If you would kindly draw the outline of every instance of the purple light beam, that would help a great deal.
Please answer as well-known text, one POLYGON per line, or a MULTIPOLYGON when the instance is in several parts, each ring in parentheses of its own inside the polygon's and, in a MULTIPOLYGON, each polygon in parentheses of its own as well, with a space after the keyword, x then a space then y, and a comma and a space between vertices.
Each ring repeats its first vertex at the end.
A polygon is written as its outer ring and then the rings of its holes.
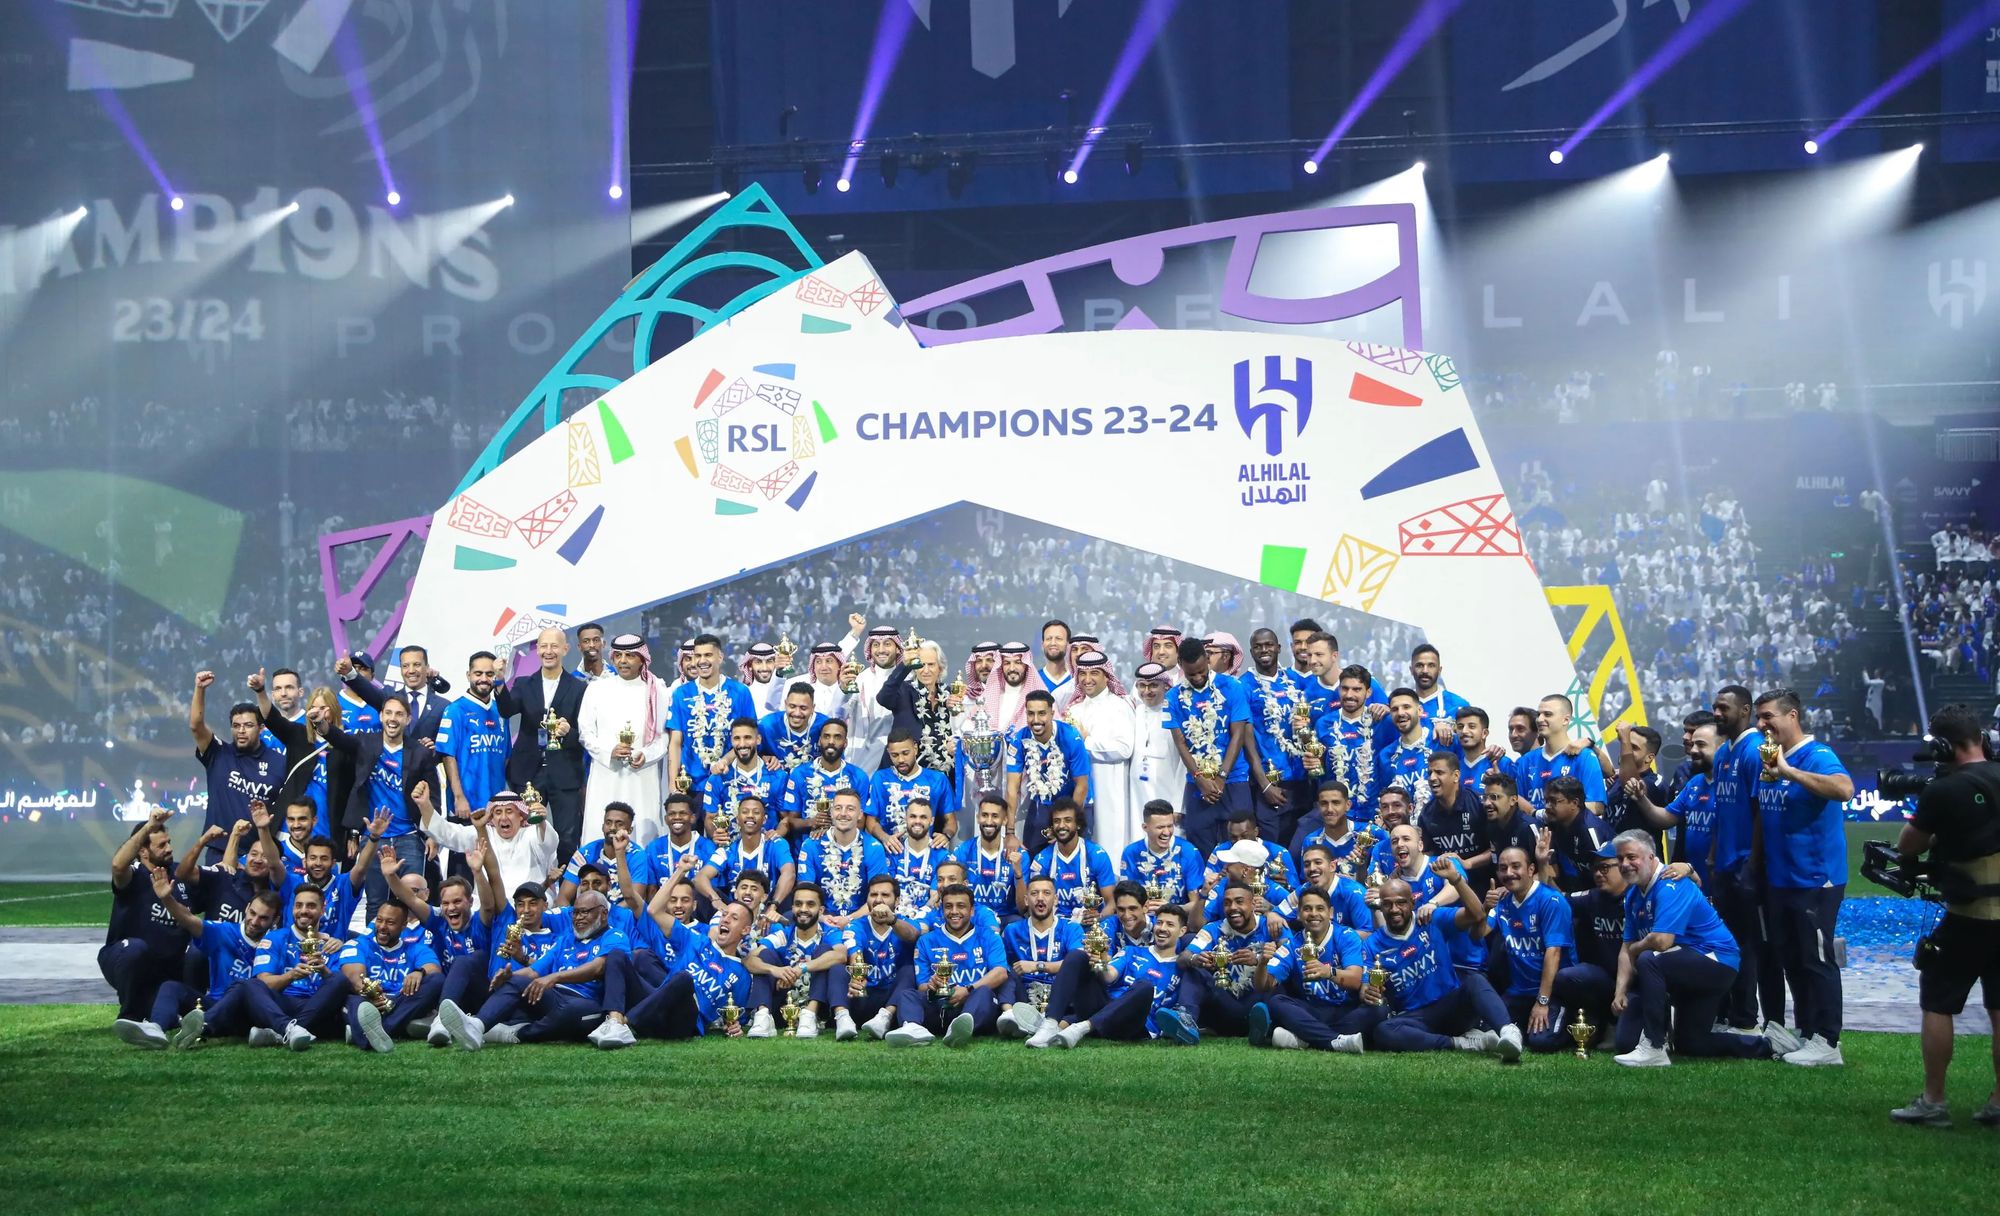
POLYGON ((606 0, 607 54, 609 65, 611 156, 608 188, 614 201, 622 197, 626 166, 628 131, 628 111, 639 19, 639 7, 635 0, 606 0))
POLYGON ((381 138, 371 91, 351 26, 343 25, 335 39, 332 47, 357 108, 357 113, 380 173, 385 197, 392 207, 398 205, 401 199, 390 170, 381 138))
POLYGON ((839 175, 837 189, 844 190, 851 181, 880 102, 886 91, 914 21, 914 12, 907 0, 883 0, 864 84, 846 154, 839 175))
MULTIPOLYGON (((101 88, 93 90, 100 104, 155 181, 164 198, 170 200, 179 196, 168 180, 161 165, 151 152, 132 118, 114 90, 101 88)), ((76 27, 67 11, 36 5, 33 10, 51 37, 61 44, 76 36, 76 27)))
MULTIPOLYGON (((1750 0, 1715 0, 1699 8, 1693 17, 1684 24, 1558 148, 1565 158, 1586 138, 1614 114, 1628 104, 1697 45, 1731 19, 1748 4, 1750 0)), ((1551 163, 1562 163, 1552 156, 1551 163)))
POLYGON ((1084 136, 1064 174, 1065 183, 1072 183, 1093 150, 1096 141, 1157 39, 1176 9, 1179 0, 1146 0, 1123 47, 1084 136))
POLYGON ((1306 172, 1315 172, 1323 160, 1416 54, 1441 28, 1460 4, 1462 0, 1426 0, 1413 15, 1390 49, 1308 161, 1313 167, 1306 172))
POLYGON ((1924 50, 1814 138, 1818 146, 1823 149, 1828 141, 1848 128, 1857 120, 1876 109, 1889 97, 1938 64, 1942 58, 1964 45, 1981 31, 2000 20, 2000 0, 1992 0, 1986 4, 1975 8, 1947 30, 1939 41, 1924 50))

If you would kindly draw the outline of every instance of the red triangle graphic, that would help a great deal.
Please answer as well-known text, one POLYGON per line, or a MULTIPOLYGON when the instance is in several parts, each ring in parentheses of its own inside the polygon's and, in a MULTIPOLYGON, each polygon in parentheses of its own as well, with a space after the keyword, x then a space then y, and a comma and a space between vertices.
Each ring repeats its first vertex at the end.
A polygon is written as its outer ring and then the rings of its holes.
POLYGON ((1392 407, 1417 407, 1423 404, 1422 398, 1357 372, 1353 376, 1349 392, 1350 399, 1358 403, 1392 407))

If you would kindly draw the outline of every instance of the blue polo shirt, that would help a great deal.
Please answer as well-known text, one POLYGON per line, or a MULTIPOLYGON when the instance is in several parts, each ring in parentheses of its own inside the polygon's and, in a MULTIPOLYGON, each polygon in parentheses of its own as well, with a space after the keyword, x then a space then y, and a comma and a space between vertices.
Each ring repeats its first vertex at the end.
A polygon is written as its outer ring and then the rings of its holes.
POLYGON ((1760 752, 1763 740, 1761 733, 1754 729, 1746 729, 1733 740, 1719 743, 1712 764, 1713 804, 1715 819, 1714 869, 1726 874, 1735 871, 1748 857, 1752 840, 1762 766, 1760 752))
POLYGON ((1690 862, 1705 880, 1709 877, 1711 870, 1709 855, 1716 825, 1713 782, 1710 773, 1695 773, 1690 775, 1672 801, 1665 809, 1682 820, 1680 843, 1682 860, 1690 862))
MULTIPOLYGON (((1212 760, 1218 767, 1228 750, 1234 724, 1250 722, 1249 703, 1241 684, 1232 677, 1211 671, 1207 686, 1198 690, 1184 682, 1169 690, 1166 696, 1169 728, 1180 732, 1191 756, 1198 760, 1212 760)), ((1239 750, 1234 762, 1223 776, 1225 784, 1247 783, 1249 779, 1247 750, 1239 750)), ((1195 775, 1191 767, 1187 784, 1193 788, 1195 775)))
POLYGON ((955 857, 966 867, 968 883, 972 888, 975 904, 1003 917, 1016 913, 1016 882, 1019 877, 1015 865, 1004 849, 990 855, 982 851, 980 840, 976 837, 960 844, 955 851, 955 857))
POLYGON ((1639 941, 1656 932, 1674 935, 1676 947, 1686 948, 1732 968, 1740 966, 1740 953, 1736 942, 1715 911, 1691 880, 1671 880, 1659 872, 1648 889, 1635 884, 1629 887, 1624 898, 1624 940, 1628 943, 1639 941))
POLYGON ((1426 1007, 1447 996, 1459 986, 1450 948, 1440 924, 1434 919, 1430 925, 1411 924, 1406 935, 1398 937, 1385 928, 1378 930, 1367 939, 1365 948, 1371 962, 1380 965, 1387 974, 1385 997, 1389 1007, 1399 1012, 1408 1012, 1426 1007))
POLYGON ((741 772, 733 765, 720 774, 711 774, 700 783, 703 815, 724 811, 733 820, 738 803, 746 797, 756 797, 763 801, 765 813, 761 828, 768 831, 775 828, 786 803, 789 776, 785 771, 765 769, 761 766, 749 773, 741 772))
POLYGON ((779 757, 782 768, 788 772, 812 761, 815 757, 822 728, 830 720, 826 715, 815 712, 803 733, 793 733, 786 716, 782 711, 763 715, 759 722, 763 740, 763 753, 779 757))
POLYGON ((1552 947, 1562 949, 1561 967, 1573 965, 1576 960, 1572 918, 1568 898, 1546 883, 1536 883, 1525 901, 1517 901, 1511 891, 1502 894, 1494 906, 1493 919, 1510 960, 1507 995, 1532 995, 1539 992, 1544 952, 1552 947))
POLYGON ((853 915, 865 906, 866 890, 870 881, 889 872, 888 857, 882 845, 874 838, 858 833, 854 842, 845 848, 837 845, 829 833, 809 838, 800 846, 797 862, 799 881, 817 882, 823 888, 825 912, 832 915, 853 915))
POLYGON ((487 806, 493 794, 507 787, 505 768, 511 745, 505 722, 494 703, 480 703, 469 694, 452 701, 442 713, 434 743, 439 757, 450 757, 454 762, 469 806, 459 809, 467 814, 487 806))
POLYGON ((1150 1036, 1158 1037, 1159 1030, 1156 1018, 1159 1011, 1179 1004, 1180 969, 1177 955, 1162 959, 1156 955, 1149 945, 1134 945, 1119 953, 1113 961, 1118 973, 1106 988, 1113 999, 1123 995, 1140 981, 1151 985, 1152 995, 1146 1026, 1150 1036))
MULTIPOLYGON (((566 925, 555 943, 537 957, 530 967, 538 976, 547 976, 559 971, 576 968, 613 953, 629 953, 631 948, 627 936, 615 929, 607 927, 588 940, 577 938, 572 925, 566 925)), ((604 986, 601 973, 598 979, 555 985, 560 988, 592 1001, 600 1000, 604 986)))
POLYGON ((1175 836, 1166 854, 1156 854, 1144 838, 1134 841, 1123 850, 1119 872, 1122 879, 1135 882, 1143 887, 1154 886, 1164 888, 1166 903, 1183 903, 1204 884, 1206 870, 1196 846, 1184 837, 1175 836))
MULTIPOLYGON (((1765 872, 1768 885, 1775 888, 1811 889, 1844 886, 1847 872, 1843 802, 1812 795, 1802 783, 1789 779, 1760 781, 1756 791, 1763 828, 1765 872)), ((1786 763, 1802 772, 1820 775, 1844 774, 1846 770, 1830 746, 1809 737, 1794 746, 1786 756, 1786 763)))
POLYGON ((265 943, 248 941, 239 924, 227 921, 205 920, 198 941, 201 952, 207 961, 209 982, 206 998, 211 1005, 236 983, 252 976, 255 971, 258 951, 265 943))
POLYGON ((1028 867, 1028 878, 1047 877, 1055 884, 1057 898, 1056 913, 1057 917, 1071 917, 1085 906, 1099 907, 1102 903, 1102 887, 1116 885, 1117 875, 1107 852, 1093 841, 1078 839, 1067 856, 1058 852, 1058 846, 1052 844, 1036 855, 1028 867))
POLYGON ((409 973, 422 970, 426 966, 440 966, 438 958, 421 935, 415 938, 401 937, 395 945, 384 949, 370 931, 348 941, 341 949, 335 960, 337 968, 352 964, 361 964, 366 975, 378 982, 392 999, 398 994, 409 973))
POLYGON ((816 761, 794 767, 787 781, 784 811, 795 815, 808 816, 814 812, 818 800, 823 797, 830 802, 836 793, 849 789, 859 795, 865 812, 869 806, 872 787, 869 775, 857 765, 845 762, 832 772, 825 771, 816 761))
POLYGON ((1077 778, 1090 776, 1091 762, 1087 748, 1075 726, 1057 721, 1050 740, 1046 743, 1035 740, 1029 727, 1017 728, 1010 737, 1007 755, 1006 772, 1022 775, 1019 798, 1022 804, 1045 804, 1070 793, 1077 778))

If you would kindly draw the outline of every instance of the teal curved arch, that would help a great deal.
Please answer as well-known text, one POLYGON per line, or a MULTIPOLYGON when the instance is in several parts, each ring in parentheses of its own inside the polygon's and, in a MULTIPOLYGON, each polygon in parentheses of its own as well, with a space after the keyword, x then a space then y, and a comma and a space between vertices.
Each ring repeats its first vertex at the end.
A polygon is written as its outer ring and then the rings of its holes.
POLYGON ((609 392, 624 381, 610 376, 576 370, 621 321, 636 317, 632 357, 633 374, 649 366, 653 333, 663 315, 684 316, 695 322, 696 332, 730 317, 824 264, 789 219, 780 212, 762 187, 753 183, 718 209, 629 284, 528 392, 468 469, 451 496, 460 495, 504 461, 509 443, 538 416, 544 432, 562 423, 564 393, 581 388, 609 392), (679 298, 675 293, 706 274, 730 270, 763 272, 772 278, 743 290, 717 309, 679 298), (766 229, 784 236, 797 257, 797 265, 766 254, 734 250, 701 254, 702 248, 722 235, 744 229, 766 229))

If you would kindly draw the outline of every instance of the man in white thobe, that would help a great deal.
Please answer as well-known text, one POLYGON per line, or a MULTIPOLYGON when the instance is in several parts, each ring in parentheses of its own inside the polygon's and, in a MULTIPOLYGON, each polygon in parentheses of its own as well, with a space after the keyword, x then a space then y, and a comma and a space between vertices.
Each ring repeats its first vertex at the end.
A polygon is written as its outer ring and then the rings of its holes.
POLYGON ((1069 719, 1083 737, 1091 761, 1092 825, 1094 840, 1115 858, 1139 833, 1135 807, 1131 801, 1131 764, 1135 740, 1135 717, 1130 703, 1109 689, 1109 659, 1101 652, 1093 651, 1076 656, 1073 676, 1080 696, 1068 706, 1069 719))
POLYGON ((664 682, 650 672, 650 652, 640 636, 622 633, 611 642, 615 678, 592 681, 586 690, 579 714, 579 737, 592 762, 586 784, 581 842, 586 843, 601 838, 604 805, 620 800, 634 809, 634 838, 643 844, 663 832, 661 780, 671 739, 668 729, 671 695, 664 682))
POLYGON ((1130 765, 1132 815, 1142 819, 1146 802, 1163 799, 1178 810, 1187 775, 1168 726, 1168 711, 1164 700, 1171 685, 1171 669, 1158 662, 1147 662, 1136 669, 1133 702, 1135 722, 1133 755, 1130 765))
POLYGON ((889 677, 902 661, 902 645, 893 626, 879 625, 867 631, 867 661, 857 679, 857 690, 849 704, 850 760, 871 775, 879 768, 893 723, 892 711, 878 703, 877 696, 889 677))

